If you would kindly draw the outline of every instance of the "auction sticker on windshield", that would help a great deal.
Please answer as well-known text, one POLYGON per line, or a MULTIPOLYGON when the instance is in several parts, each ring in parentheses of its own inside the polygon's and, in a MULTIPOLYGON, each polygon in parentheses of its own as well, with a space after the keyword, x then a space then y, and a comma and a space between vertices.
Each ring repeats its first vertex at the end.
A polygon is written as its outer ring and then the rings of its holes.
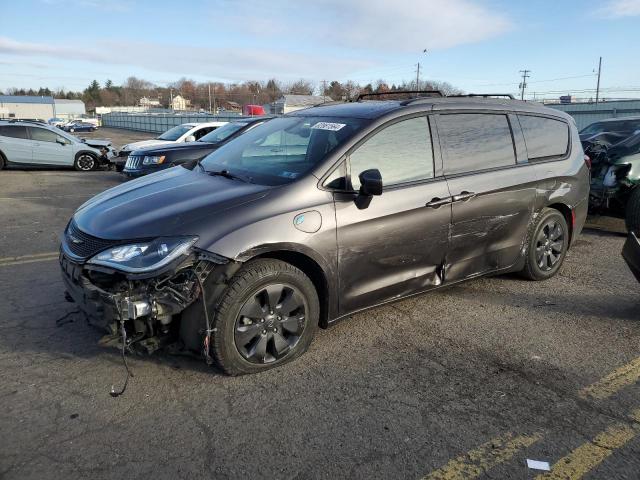
POLYGON ((325 122, 319 122, 317 123, 310 128, 315 129, 317 129, 333 131, 337 131, 343 128, 346 124, 337 123, 325 122))

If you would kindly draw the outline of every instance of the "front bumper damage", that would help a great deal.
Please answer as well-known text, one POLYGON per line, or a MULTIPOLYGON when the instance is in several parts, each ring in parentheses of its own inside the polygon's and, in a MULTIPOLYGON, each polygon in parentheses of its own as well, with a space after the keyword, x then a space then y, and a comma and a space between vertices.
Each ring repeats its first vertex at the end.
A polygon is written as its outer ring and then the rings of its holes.
POLYGON ((209 340, 209 319, 204 318, 202 305, 203 287, 211 294, 206 297, 209 311, 213 313, 216 299, 224 289, 227 281, 240 268, 240 263, 203 251, 197 251, 158 272, 146 274, 128 274, 112 269, 85 263, 73 259, 61 248, 59 258, 67 299, 74 302, 85 316, 90 324, 103 330, 106 334, 100 341, 101 345, 122 347, 122 339, 126 338, 126 349, 131 352, 148 354, 165 347, 176 353, 209 354, 203 349, 209 340))

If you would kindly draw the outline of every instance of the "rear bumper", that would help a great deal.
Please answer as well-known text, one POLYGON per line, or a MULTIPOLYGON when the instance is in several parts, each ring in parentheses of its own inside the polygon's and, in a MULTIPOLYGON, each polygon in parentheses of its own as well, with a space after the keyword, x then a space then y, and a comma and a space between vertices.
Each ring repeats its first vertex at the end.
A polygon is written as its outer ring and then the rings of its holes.
POLYGON ((632 231, 628 237, 625 243, 622 251, 622 255, 627 264, 634 275, 640 283, 640 242, 636 236, 632 231))

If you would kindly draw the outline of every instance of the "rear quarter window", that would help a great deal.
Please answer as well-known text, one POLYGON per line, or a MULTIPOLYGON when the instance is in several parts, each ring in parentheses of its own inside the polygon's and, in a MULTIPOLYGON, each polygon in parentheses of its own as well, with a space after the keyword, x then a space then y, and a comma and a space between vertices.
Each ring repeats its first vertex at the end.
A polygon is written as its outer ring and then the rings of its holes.
POLYGON ((28 139, 27 134, 26 127, 22 126, 17 126, 5 125, 0 127, 0 136, 22 139, 28 139))
POLYGON ((543 160, 563 157, 568 153, 569 145, 569 125, 563 121, 529 115, 517 115, 524 135, 529 161, 543 160))

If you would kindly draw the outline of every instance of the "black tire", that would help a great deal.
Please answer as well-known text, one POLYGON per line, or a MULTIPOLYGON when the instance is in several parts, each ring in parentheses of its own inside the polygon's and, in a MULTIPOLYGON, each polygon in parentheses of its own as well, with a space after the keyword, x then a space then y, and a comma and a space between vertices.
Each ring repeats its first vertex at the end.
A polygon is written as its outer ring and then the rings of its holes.
POLYGON ((313 283, 301 270, 286 262, 273 259, 260 259, 247 263, 231 280, 227 288, 221 296, 214 319, 214 329, 211 353, 224 372, 230 375, 239 375, 259 372, 282 365, 295 359, 304 353, 310 345, 318 327, 319 315, 319 299, 313 283), (301 306, 291 310, 292 306, 299 302, 301 306), (270 295, 279 299, 269 301, 270 295), (281 294, 277 293, 282 288, 281 294))
POLYGON ((564 215, 557 210, 545 207, 540 214, 537 220, 532 226, 529 232, 525 266, 521 273, 525 278, 537 281, 546 280, 552 277, 557 273, 565 259, 569 244, 569 229, 564 215))
POLYGON ((627 202, 625 210, 625 222, 627 231, 635 233, 636 235, 640 235, 640 187, 635 187, 632 191, 627 202))
POLYGON ((75 170, 80 171, 86 172, 96 170, 98 167, 98 161, 96 157, 88 153, 81 153, 76 156, 74 163, 75 170))
POLYGON ((0 155, 0 170, 4 169, 6 166, 6 160, 3 154, 1 152, 0 155))

